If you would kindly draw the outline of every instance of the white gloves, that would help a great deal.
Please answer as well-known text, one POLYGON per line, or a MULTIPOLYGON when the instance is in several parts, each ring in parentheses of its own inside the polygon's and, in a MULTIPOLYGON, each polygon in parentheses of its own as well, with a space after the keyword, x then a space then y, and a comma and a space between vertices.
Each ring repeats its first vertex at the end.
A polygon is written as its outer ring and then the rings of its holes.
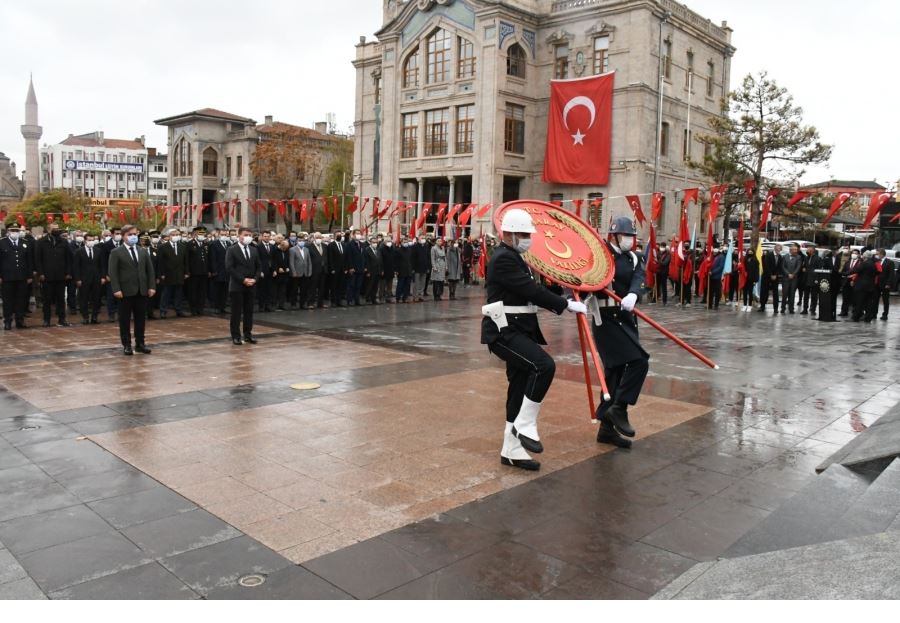
POLYGON ((568 300, 568 311, 572 313, 579 314, 587 314, 587 308, 585 304, 580 302, 577 302, 573 300, 568 300))
POLYGON ((638 302, 638 297, 635 293, 631 293, 622 299, 621 308, 627 312, 632 312, 635 308, 638 302))

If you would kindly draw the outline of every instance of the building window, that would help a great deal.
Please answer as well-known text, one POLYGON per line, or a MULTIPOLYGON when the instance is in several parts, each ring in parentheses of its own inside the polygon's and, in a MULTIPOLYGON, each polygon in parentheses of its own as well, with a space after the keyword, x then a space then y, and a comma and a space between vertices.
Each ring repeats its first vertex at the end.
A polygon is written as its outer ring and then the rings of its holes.
POLYGON ((685 78, 685 87, 692 90, 692 85, 694 69, 694 53, 689 51, 687 54, 687 66, 685 78))
POLYGON ((419 113, 411 113, 402 115, 402 141, 401 158, 416 158, 418 150, 418 123, 419 113))
POLYGON ((425 146, 425 156, 438 156, 447 155, 448 149, 449 109, 439 109, 437 110, 426 111, 425 146))
POLYGON ((474 77, 476 68, 476 62, 474 50, 474 44, 470 41, 458 36, 458 78, 463 79, 474 77))
POLYGON ((227 177, 231 175, 232 167, 232 158, 230 157, 226 157, 225 172, 225 176, 227 177))
POLYGON ((599 75, 608 72, 609 68, 608 50, 609 48, 609 37, 606 36, 602 37, 597 37, 594 39, 593 62, 593 71, 594 75, 599 75))
POLYGON ((691 159, 692 155, 691 142, 692 144, 692 132, 685 128, 684 132, 683 155, 683 161, 688 163, 691 159))
POLYGON ((524 79, 526 76, 526 67, 527 59, 525 51, 518 43, 514 43, 508 50, 507 59, 507 75, 524 79))
POLYGON ((449 80, 450 74, 451 38, 447 31, 438 28, 427 40, 427 83, 432 84, 442 82, 449 80))
POLYGON ((564 194, 560 193, 551 193, 549 197, 549 202, 553 204, 557 204, 561 205, 564 200, 564 194))
POLYGON ((556 79, 567 79, 569 62, 568 60, 569 50, 568 44, 561 44, 554 47, 555 54, 554 71, 554 75, 556 79))
POLYGON ((403 67, 403 88, 419 88, 419 48, 416 48, 407 58, 403 67))
POLYGON ((711 60, 708 64, 708 73, 706 93, 707 97, 713 97, 714 92, 715 78, 715 65, 711 60))
POLYGON ((181 139, 176 145, 174 156, 174 165, 175 169, 174 174, 181 177, 193 175, 192 162, 192 152, 191 145, 185 139, 181 139))
POLYGON ((381 96, 382 86, 381 75, 374 77, 374 96, 375 104, 378 105, 381 103, 381 96))
POLYGON ((164 162, 155 162, 153 165, 153 172, 158 173, 165 173, 166 171, 166 166, 164 162))
POLYGON ((236 169, 235 178, 243 178, 243 160, 242 156, 237 156, 236 161, 236 169))
POLYGON ((456 154, 469 154, 474 152, 474 128, 475 118, 474 113, 475 109, 474 105, 457 106, 456 145, 456 154))
POLYGON ((507 104, 506 108, 505 129, 505 151, 510 153, 521 154, 525 154, 525 107, 513 104, 507 104))
POLYGON ((153 189, 156 190, 166 190, 167 188, 167 181, 165 180, 160 180, 156 179, 158 180, 153 180, 153 189))
POLYGON ((710 159, 712 156, 712 146, 710 143, 706 142, 705 144, 704 142, 704 160, 710 159))
POLYGON ((203 151, 202 176, 215 177, 218 175, 218 155, 213 148, 210 147, 203 151))
POLYGON ((672 72, 672 44, 671 40, 666 40, 664 43, 664 47, 663 70, 665 79, 671 80, 672 72))
POLYGON ((660 140, 660 155, 664 157, 668 157, 669 147, 669 142, 670 124, 664 121, 661 127, 660 140))

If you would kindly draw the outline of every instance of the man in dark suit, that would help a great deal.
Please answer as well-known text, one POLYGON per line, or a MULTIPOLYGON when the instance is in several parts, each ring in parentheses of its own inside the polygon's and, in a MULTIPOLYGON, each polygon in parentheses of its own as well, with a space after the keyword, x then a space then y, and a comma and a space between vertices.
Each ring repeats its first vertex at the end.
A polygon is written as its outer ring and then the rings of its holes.
POLYGON ((346 290, 346 255, 342 235, 339 231, 335 236, 334 241, 326 247, 326 263, 328 274, 329 285, 332 307, 343 307, 342 300, 346 290))
POLYGON ((272 312, 273 274, 271 266, 271 257, 272 253, 275 249, 275 245, 271 242, 271 234, 268 232, 264 232, 260 235, 256 246, 260 263, 262 276, 257 285, 256 290, 258 301, 258 307, 260 312, 272 312))
POLYGON ((383 274, 383 262, 378 247, 378 241, 376 236, 369 237, 369 244, 363 249, 364 269, 364 284, 365 298, 368 304, 373 305, 379 305, 377 297, 379 287, 383 274))
POLYGON ((74 253, 73 270, 73 278, 78 291, 78 303, 83 325, 92 324, 98 324, 99 309, 101 298, 101 288, 106 285, 106 277, 103 271, 103 264, 101 252, 96 248, 97 242, 96 237, 89 233, 84 235, 84 244, 74 253))
POLYGON ((252 231, 247 228, 241 228, 239 232, 240 242, 230 247, 226 255, 226 270, 229 276, 229 293, 231 301, 231 334, 234 345, 240 346, 244 343, 241 338, 241 322, 243 318, 243 340, 251 344, 256 344, 257 340, 252 336, 255 289, 262 275, 262 268, 257 250, 253 245, 252 231))
MULTIPOLYGON (((882 307, 881 321, 887 321, 890 309, 890 303, 891 293, 894 288, 897 277, 896 265, 887 257, 885 249, 879 249, 876 256, 877 268, 879 269, 878 286, 882 307)), ((877 315, 877 308, 878 302, 876 298, 876 306, 875 315, 877 315)))
MULTIPOLYGON (((849 316, 851 307, 855 305, 856 300, 854 290, 854 280, 852 276, 861 263, 860 254, 859 250, 853 250, 849 255, 849 260, 843 263, 842 272, 842 284, 841 288, 842 300, 841 310, 839 316, 845 318, 849 316)), ((864 313, 864 309, 859 311, 860 316, 864 313)))
POLYGON ((66 311, 65 288, 72 275, 72 254, 67 242, 62 240, 62 233, 57 224, 49 224, 49 234, 38 241, 35 251, 35 269, 42 286, 42 299, 43 305, 44 327, 51 327, 51 306, 55 304, 58 321, 57 326, 66 327, 71 326, 66 320, 66 311))
POLYGON ((170 306, 174 304, 174 308, 178 317, 185 317, 183 310, 183 291, 186 278, 189 274, 188 267, 188 253, 186 245, 182 241, 180 231, 172 228, 169 232, 169 241, 160 245, 158 253, 159 273, 159 281, 162 292, 160 318, 165 319, 170 306))
MULTIPOLYGON (((74 277, 67 283, 67 303, 69 311, 73 314, 78 311, 78 303, 79 297, 74 277)), ((78 231, 74 231, 69 237, 67 241, 74 261, 75 254, 84 247, 85 241, 85 237, 84 232, 78 231)))
POLYGON ((354 230, 352 240, 348 241, 344 248, 346 255, 347 293, 346 297, 348 306, 354 305, 359 306, 361 293, 364 279, 364 273, 365 265, 363 255, 363 236, 361 230, 354 230))
POLYGON ((210 268, 212 283, 212 303, 217 313, 225 315, 229 278, 226 268, 225 260, 228 249, 232 244, 226 232, 221 230, 217 239, 212 242, 209 250, 210 264, 210 268))
POLYGON ((779 305, 780 301, 779 282, 781 278, 783 270, 783 258, 782 254, 783 246, 776 244, 773 251, 767 251, 763 257, 762 275, 759 312, 764 313, 771 292, 773 299, 774 314, 778 315, 780 307, 779 305))
POLYGON ((14 318, 18 329, 26 329, 25 320, 29 293, 33 279, 32 251, 30 243, 21 239, 20 227, 16 224, 12 224, 7 227, 7 236, 0 240, 0 292, 2 292, 4 330, 11 330, 14 318))
POLYGON ((111 288, 108 272, 108 261, 109 257, 114 250, 122 246, 122 234, 120 229, 117 228, 110 231, 105 231, 103 237, 102 242, 97 246, 101 249, 103 266, 107 279, 106 302, 109 322, 115 322, 118 306, 118 301, 113 295, 111 288))
POLYGON ((138 228, 129 225, 122 228, 124 244, 115 249, 109 256, 108 266, 110 282, 114 297, 119 302, 119 322, 121 342, 126 356, 132 356, 135 350, 140 353, 149 355, 151 351, 146 345, 144 333, 147 315, 148 300, 154 296, 156 279, 149 254, 146 250, 139 247, 138 228), (134 316, 134 338, 135 348, 132 350, 131 320, 134 316))
POLYGON ((861 261, 854 263, 850 269, 850 280, 853 285, 853 310, 852 321, 857 322, 864 319, 866 323, 874 322, 877 311, 877 293, 876 282, 878 275, 874 254, 870 251, 866 251, 861 261))
POLYGON ((324 299, 326 292, 326 286, 328 275, 328 270, 326 253, 326 249, 323 243, 323 237, 321 233, 317 232, 311 236, 307 246, 310 254, 311 270, 311 277, 308 304, 311 308, 314 304, 317 308, 324 308, 324 299))
POLYGON ((196 227, 192 232, 192 240, 187 244, 188 266, 188 273, 190 277, 187 283, 188 296, 191 313, 196 316, 202 316, 206 306, 209 278, 211 273, 210 266, 209 247, 206 241, 207 230, 203 227, 196 227))
MULTIPOLYGON (((141 236, 140 244, 150 255, 155 275, 160 275, 159 264, 159 248, 161 237, 159 232, 155 230, 141 236)), ((148 320, 157 320, 155 313, 160 310, 161 294, 157 288, 155 295, 151 297, 148 303, 148 320)))

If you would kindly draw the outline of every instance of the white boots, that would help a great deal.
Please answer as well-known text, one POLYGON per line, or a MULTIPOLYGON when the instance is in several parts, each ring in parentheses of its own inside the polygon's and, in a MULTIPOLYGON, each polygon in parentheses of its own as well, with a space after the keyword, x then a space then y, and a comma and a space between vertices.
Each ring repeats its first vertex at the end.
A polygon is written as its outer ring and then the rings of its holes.
POLYGON ((506 423, 503 446, 501 452, 501 464, 518 468, 528 471, 536 471, 540 470, 540 463, 533 460, 517 437, 513 433, 514 428, 512 423, 506 423))
POLYGON ((517 437, 527 451, 539 454, 544 451, 543 447, 541 443, 537 427, 537 422, 542 405, 523 397, 523 402, 518 416, 513 424, 512 434, 517 437))

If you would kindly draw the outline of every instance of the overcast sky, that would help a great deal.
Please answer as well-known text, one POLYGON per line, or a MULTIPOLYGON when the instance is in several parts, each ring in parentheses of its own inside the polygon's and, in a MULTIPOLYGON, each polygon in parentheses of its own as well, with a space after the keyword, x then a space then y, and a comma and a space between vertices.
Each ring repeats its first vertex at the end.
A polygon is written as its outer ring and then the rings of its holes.
MULTIPOLYGON (((146 134, 149 145, 165 150, 166 134, 152 120, 206 106, 262 120, 268 113, 283 121, 309 126, 333 111, 342 130, 353 122, 355 74, 351 64, 360 34, 371 37, 382 21, 380 0, 275 1, 259 0, 248 4, 215 0, 79 0, 4 0, 0 5, 0 148, 24 169, 24 141, 20 135, 29 71, 33 71, 44 135, 42 143, 58 143, 68 135, 103 130, 107 137, 127 139, 146 134)), ((900 97, 896 44, 892 44, 900 18, 900 3, 895 0, 753 0, 689 0, 686 5, 717 23, 726 19, 734 30, 733 88, 745 74, 765 69, 804 106, 806 122, 818 127, 824 141, 836 145, 830 169, 811 169, 804 181, 815 182, 833 177, 895 183, 900 176, 896 111, 900 97)))

